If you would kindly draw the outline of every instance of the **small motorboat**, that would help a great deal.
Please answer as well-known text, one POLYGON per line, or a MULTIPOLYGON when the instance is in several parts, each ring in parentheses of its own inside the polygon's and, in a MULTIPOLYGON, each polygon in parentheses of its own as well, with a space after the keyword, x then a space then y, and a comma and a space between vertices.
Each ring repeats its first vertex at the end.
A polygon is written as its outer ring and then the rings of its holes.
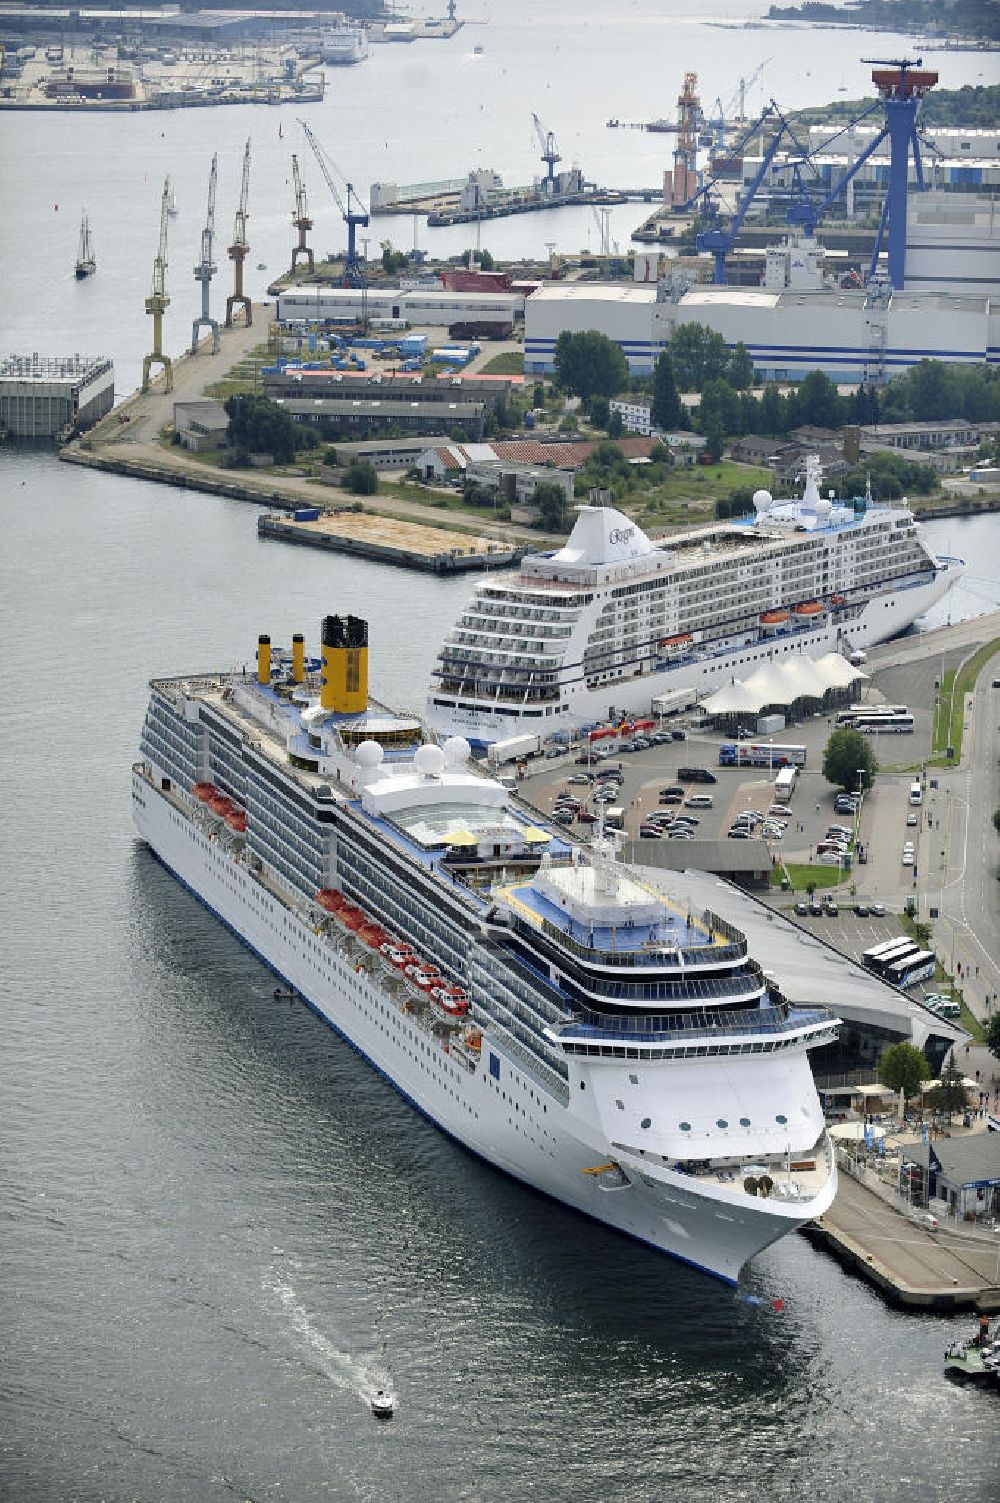
POLYGON ((394 1412, 394 1398, 390 1389, 380 1387, 375 1390, 370 1401, 371 1411, 376 1418, 383 1419, 388 1419, 392 1417, 394 1412))
POLYGON ((952 1344, 945 1352, 945 1373, 950 1376, 986 1384, 1000 1384, 1000 1342, 990 1336, 988 1317, 981 1317, 979 1331, 970 1339, 952 1344))

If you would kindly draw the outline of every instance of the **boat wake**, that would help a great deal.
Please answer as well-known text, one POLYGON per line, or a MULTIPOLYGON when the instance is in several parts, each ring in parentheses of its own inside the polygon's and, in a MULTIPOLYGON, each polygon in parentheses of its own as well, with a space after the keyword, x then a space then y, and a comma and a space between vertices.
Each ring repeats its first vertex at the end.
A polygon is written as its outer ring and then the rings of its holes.
POLYGON ((316 1327, 293 1287, 281 1271, 270 1267, 262 1277, 262 1288, 278 1305, 286 1317, 290 1329, 303 1351, 308 1354, 319 1374, 369 1407, 378 1392, 385 1392, 394 1404, 396 1395, 391 1392, 386 1373, 377 1365, 368 1365, 349 1352, 340 1349, 316 1327))

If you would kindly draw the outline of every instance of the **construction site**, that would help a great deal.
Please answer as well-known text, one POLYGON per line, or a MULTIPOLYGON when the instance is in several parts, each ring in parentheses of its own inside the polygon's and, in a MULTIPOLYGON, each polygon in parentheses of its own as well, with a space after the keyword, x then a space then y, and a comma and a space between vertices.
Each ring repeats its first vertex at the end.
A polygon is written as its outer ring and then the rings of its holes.
POLYGON ((180 51, 165 47, 140 56, 134 48, 98 43, 70 48, 59 44, 44 49, 32 46, 0 49, 0 109, 93 109, 131 112, 158 109, 255 103, 284 104, 323 100, 325 85, 320 52, 305 55, 291 46, 261 46, 180 51))

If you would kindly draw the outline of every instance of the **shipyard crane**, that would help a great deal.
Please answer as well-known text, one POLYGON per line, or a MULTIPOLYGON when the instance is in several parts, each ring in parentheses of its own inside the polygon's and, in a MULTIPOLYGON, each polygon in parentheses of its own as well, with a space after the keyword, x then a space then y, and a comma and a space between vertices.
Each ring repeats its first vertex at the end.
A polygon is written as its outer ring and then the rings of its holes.
POLYGON ((192 329, 191 354, 197 354, 200 331, 206 327, 212 332, 212 354, 218 354, 220 347, 220 331, 218 321, 210 316, 209 301, 211 280, 218 268, 213 261, 215 209, 217 174, 217 154, 213 154, 209 178, 206 220, 201 239, 201 260, 194 268, 194 278, 201 283, 202 293, 201 315, 194 319, 192 329))
POLYGON ((145 312, 153 317, 153 350, 143 358, 142 391, 147 393, 150 388, 150 370, 155 365, 162 366, 165 375, 164 392, 171 392, 173 388, 171 359, 162 351, 162 324, 163 314, 170 301, 166 291, 167 243, 171 192, 169 175, 165 179, 161 199, 160 228, 158 250, 153 265, 152 287, 151 294, 145 300, 145 312))
POLYGON ((313 226, 313 220, 309 217, 306 192, 301 176, 297 156, 293 154, 292 161, 295 201, 295 210, 293 216, 293 223, 299 234, 298 244, 293 248, 291 262, 291 271, 295 272, 299 255, 304 256, 307 260, 310 273, 315 271, 314 251, 306 242, 306 234, 313 226))
POLYGON ((553 132, 545 130, 537 114, 533 112, 532 119, 534 128, 541 150, 541 156, 547 167, 547 174, 543 184, 543 191, 550 193, 556 193, 558 187, 555 171, 555 166, 561 159, 553 132))
POLYGON ((243 265, 249 250, 247 231, 249 176, 251 156, 251 147, 249 137, 246 142, 243 163, 241 189, 239 205, 236 211, 233 242, 228 249, 228 255, 234 264, 234 291, 227 299, 225 325, 232 327, 234 311, 239 305, 244 309, 246 326, 252 326, 252 306, 250 298, 243 291, 243 265))
POLYGON ((758 81, 768 63, 774 60, 771 56, 762 61, 748 77, 742 77, 724 105, 720 96, 716 98, 714 116, 705 120, 706 134, 698 138, 701 145, 713 145, 720 150, 726 147, 725 132, 730 125, 742 125, 746 123, 745 107, 746 95, 758 81))
MULTIPOLYGON (((751 182, 742 197, 736 211, 725 225, 714 224, 696 235, 697 252, 710 252, 715 259, 714 283, 724 286, 726 278, 726 256, 735 243, 751 203, 770 167, 782 139, 791 129, 775 102, 771 100, 754 122, 744 131, 732 149, 734 155, 740 154, 747 143, 769 118, 776 118, 778 123, 771 141, 751 182)), ((692 207, 699 197, 711 217, 716 211, 714 203, 709 195, 715 178, 704 185, 685 207, 692 207)))
POLYGON ((357 199, 357 207, 352 207, 352 198, 356 198, 352 183, 345 179, 346 191, 346 205, 336 184, 331 167, 343 176, 328 157, 307 123, 300 118, 298 121, 315 156, 325 181, 346 225, 348 240, 344 271, 344 284, 350 286, 365 286, 365 281, 356 247, 357 229, 369 226, 369 214, 357 199))

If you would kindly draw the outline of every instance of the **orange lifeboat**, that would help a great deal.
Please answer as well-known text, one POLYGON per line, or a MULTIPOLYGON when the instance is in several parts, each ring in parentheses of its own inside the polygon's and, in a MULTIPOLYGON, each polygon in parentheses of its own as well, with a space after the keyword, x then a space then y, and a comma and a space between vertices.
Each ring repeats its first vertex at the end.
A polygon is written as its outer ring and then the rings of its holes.
POLYGON ((661 639, 658 646, 662 649, 668 649, 676 651, 690 645, 692 639, 690 634, 684 633, 661 639))
POLYGON ((760 624, 764 626, 778 626, 787 623, 789 619, 789 611, 784 609, 774 609, 762 613, 760 617, 760 624))
POLYGON ((316 893, 316 901, 328 911, 336 913, 344 906, 346 901, 340 892, 332 889, 323 889, 316 893))
POLYGON ((227 824, 235 831, 239 833, 245 833, 247 826, 247 817, 244 811, 234 810, 224 816, 227 824))
POLYGON ((820 601, 816 600, 796 604, 793 608, 794 614, 799 617, 810 617, 824 612, 824 607, 820 601))
POLYGON ((205 803, 215 796, 216 792, 214 785, 209 782, 197 782, 192 787, 192 795, 205 803))

